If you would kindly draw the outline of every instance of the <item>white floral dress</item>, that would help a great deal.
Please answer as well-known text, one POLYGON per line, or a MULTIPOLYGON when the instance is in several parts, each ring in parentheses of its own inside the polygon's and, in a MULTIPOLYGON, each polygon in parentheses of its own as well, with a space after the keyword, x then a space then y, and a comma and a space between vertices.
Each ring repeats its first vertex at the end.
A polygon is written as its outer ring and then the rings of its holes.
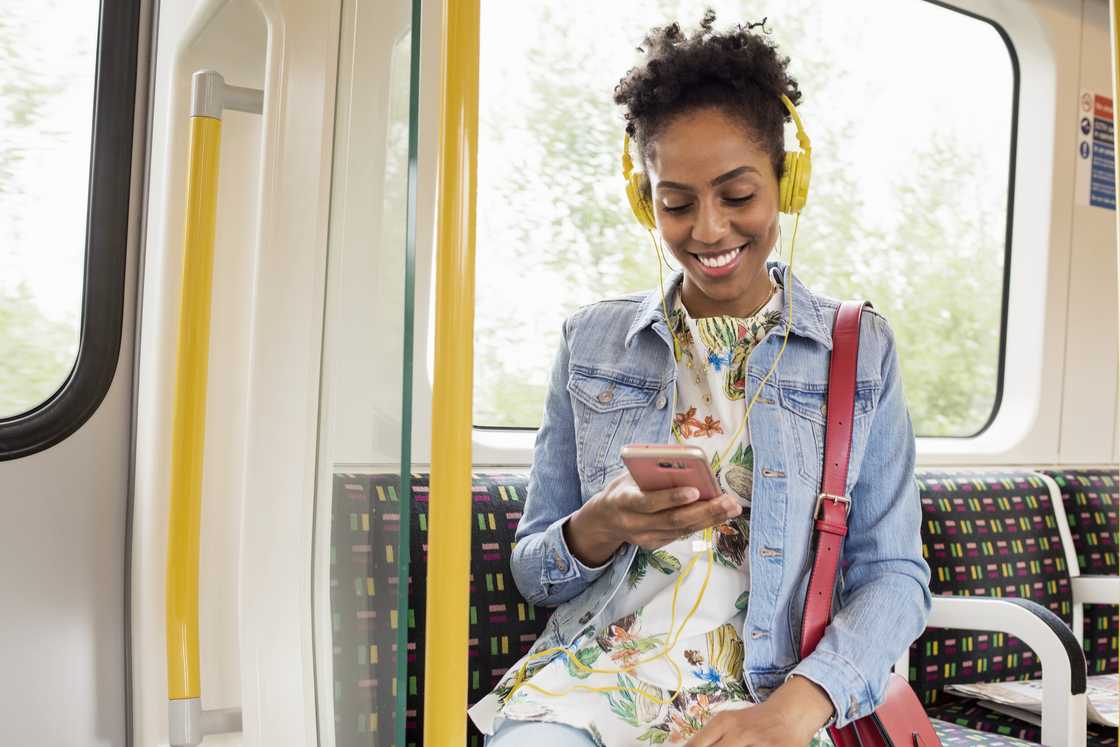
POLYGON ((678 297, 670 314, 670 324, 681 345, 672 431, 679 441, 703 448, 723 489, 740 497, 744 513, 713 529, 712 563, 709 576, 707 546, 700 531, 652 551, 639 548, 623 585, 600 618, 611 623, 585 631, 564 652, 534 659, 526 655, 505 674, 495 689, 468 711, 480 730, 491 735, 503 719, 552 721, 586 730, 597 744, 608 747, 684 742, 700 730, 713 713, 727 707, 746 707, 750 702, 742 677, 744 646, 741 635, 749 593, 748 538, 753 459, 746 426, 732 449, 731 441, 743 420, 747 400, 744 393, 746 361, 755 344, 778 324, 782 299, 780 287, 763 309, 750 318, 715 317, 692 320, 678 297), (683 622, 699 596, 706 574, 709 578, 701 603, 687 623, 683 622))

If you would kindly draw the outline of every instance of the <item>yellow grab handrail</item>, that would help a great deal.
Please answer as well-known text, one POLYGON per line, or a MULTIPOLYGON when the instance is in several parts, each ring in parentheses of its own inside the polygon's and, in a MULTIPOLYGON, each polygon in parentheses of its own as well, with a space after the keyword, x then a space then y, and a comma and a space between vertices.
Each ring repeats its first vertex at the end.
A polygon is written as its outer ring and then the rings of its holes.
POLYGON ((430 477, 426 643, 424 682, 424 740, 427 745, 464 745, 466 738, 467 679, 471 493, 471 454, 476 200, 479 70, 479 0, 443 0, 441 140, 438 163, 438 224, 431 469, 430 477))
POLYGON ((198 593, 201 501, 212 287, 222 109, 231 108, 260 113, 263 105, 263 92, 225 85, 219 73, 201 70, 193 76, 193 87, 185 220, 172 429, 166 587, 166 631, 170 745, 199 745, 204 734, 241 730, 239 710, 202 712, 200 699, 198 593))
POLYGON ((221 120, 205 116, 191 117, 187 198, 173 421, 167 572, 167 622, 168 698, 175 700, 200 697, 198 637, 198 580, 201 489, 209 347, 212 279, 221 120))

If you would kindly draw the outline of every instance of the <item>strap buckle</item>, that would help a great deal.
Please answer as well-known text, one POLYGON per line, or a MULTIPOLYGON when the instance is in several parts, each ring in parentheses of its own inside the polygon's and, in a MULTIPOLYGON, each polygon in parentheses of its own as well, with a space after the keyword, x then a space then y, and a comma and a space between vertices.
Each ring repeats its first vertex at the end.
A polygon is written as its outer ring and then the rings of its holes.
POLYGON ((824 500, 830 500, 836 503, 843 503, 845 506, 845 517, 849 516, 851 508, 851 499, 846 496, 830 494, 822 492, 818 495, 813 516, 817 519, 821 518, 821 505, 824 500))

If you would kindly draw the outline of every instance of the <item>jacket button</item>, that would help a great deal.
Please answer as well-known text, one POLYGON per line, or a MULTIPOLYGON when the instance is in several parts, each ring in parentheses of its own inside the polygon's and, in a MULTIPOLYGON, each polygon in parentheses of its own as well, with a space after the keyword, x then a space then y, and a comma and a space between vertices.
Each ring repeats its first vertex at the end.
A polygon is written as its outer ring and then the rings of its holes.
POLYGON ((568 562, 558 553, 560 552, 555 552, 553 556, 555 563, 557 569, 561 572, 566 572, 568 569, 568 562))
POLYGON ((605 390, 597 396, 598 401, 603 404, 608 404, 613 400, 614 396, 612 390, 605 390))
POLYGON ((660 410, 660 409, 664 409, 667 405, 667 398, 663 395, 658 397, 655 403, 656 408, 660 410))

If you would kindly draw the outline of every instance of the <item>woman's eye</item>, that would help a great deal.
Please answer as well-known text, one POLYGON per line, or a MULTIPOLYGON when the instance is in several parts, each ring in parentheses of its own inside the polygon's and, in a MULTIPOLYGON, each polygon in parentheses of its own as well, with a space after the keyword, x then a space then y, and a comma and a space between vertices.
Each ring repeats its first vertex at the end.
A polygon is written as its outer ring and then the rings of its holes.
MULTIPOLYGON (((750 194, 742 197, 728 197, 724 198, 725 202, 735 205, 741 205, 746 203, 753 199, 754 194, 750 194)), ((693 203, 688 203, 677 206, 662 205, 663 210, 668 213, 680 213, 690 208, 693 203)))

